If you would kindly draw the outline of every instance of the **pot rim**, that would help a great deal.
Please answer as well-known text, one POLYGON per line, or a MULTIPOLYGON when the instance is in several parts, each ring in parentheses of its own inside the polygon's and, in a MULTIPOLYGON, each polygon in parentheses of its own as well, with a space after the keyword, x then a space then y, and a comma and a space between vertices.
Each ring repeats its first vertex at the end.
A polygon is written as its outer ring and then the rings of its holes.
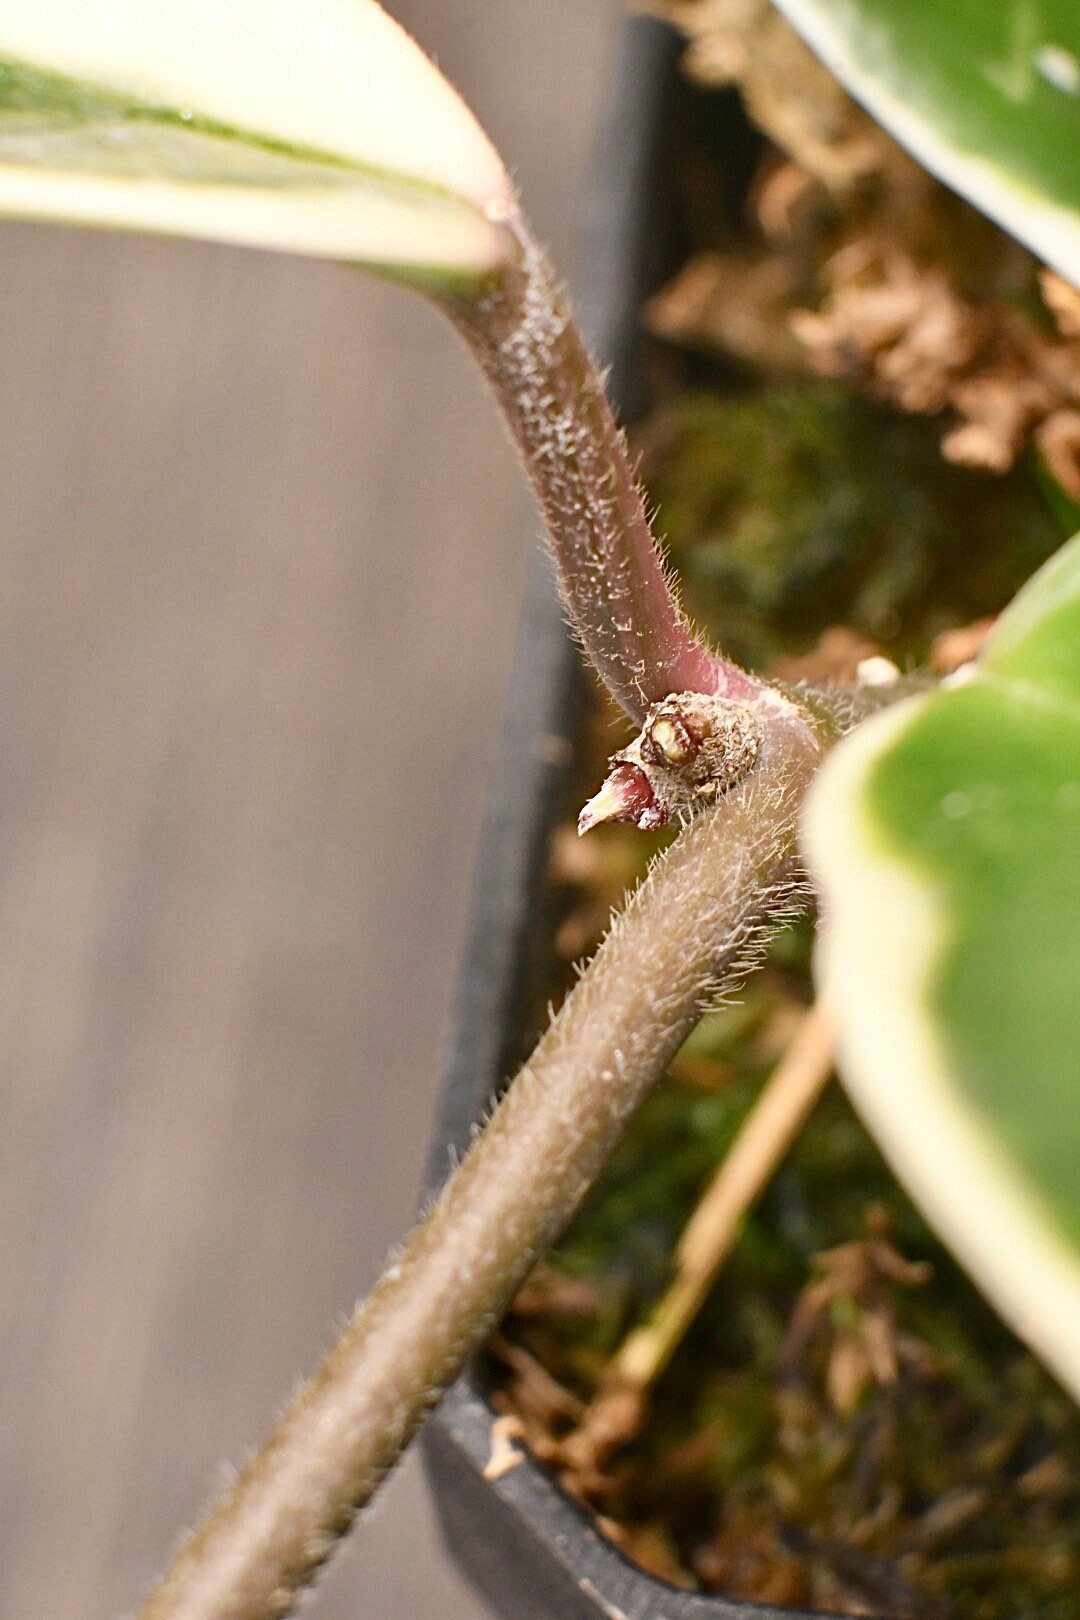
MULTIPOLYGON (((548 836, 566 801, 576 732, 586 681, 556 600, 546 557, 538 556, 530 571, 503 735, 482 841, 457 1009, 425 1185, 429 1197, 468 1144, 476 1124, 517 1064, 521 1024, 542 998, 551 929, 543 898, 548 836)), ((480 1362, 459 1379, 429 1423, 423 1440, 428 1474, 450 1555, 506 1620, 829 1620, 819 1611, 762 1606, 679 1589, 637 1568, 609 1541, 536 1460, 522 1450, 507 1469, 486 1474, 500 1433, 480 1362)), ((654 253, 662 240, 655 184, 679 87, 677 37, 668 25, 648 16, 634 16, 621 25, 613 101, 601 138, 589 210, 579 308, 593 349, 610 365, 611 391, 624 421, 637 415, 638 310, 663 275, 654 253)))

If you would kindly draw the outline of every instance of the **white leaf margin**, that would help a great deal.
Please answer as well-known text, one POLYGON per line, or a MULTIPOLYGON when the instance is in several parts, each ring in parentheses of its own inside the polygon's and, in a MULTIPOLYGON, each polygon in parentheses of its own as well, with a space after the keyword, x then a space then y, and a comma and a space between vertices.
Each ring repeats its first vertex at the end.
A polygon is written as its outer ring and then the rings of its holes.
POLYGON ((423 207, 390 195, 377 195, 364 184, 276 192, 218 184, 111 178, 0 164, 0 216, 194 238, 344 261, 422 281, 487 275, 505 261, 508 246, 502 233, 473 214, 440 198, 425 199, 423 207))
MULTIPOLYGON (((1000 164, 942 138, 932 122, 866 64, 888 53, 876 47, 863 17, 844 26, 844 14, 854 15, 849 0, 774 0, 774 4, 852 96, 933 174, 960 193, 1072 283, 1080 285, 1080 213, 1055 202, 1008 173, 1000 164), (861 51, 853 42, 862 39, 861 51)), ((1004 0, 986 0, 987 4, 1001 4, 1004 0)))
POLYGON ((815 958, 815 977, 838 1030, 838 1070, 844 1087, 902 1184, 1013 1330, 1038 1354, 1075 1398, 1080 1399, 1080 1256, 1056 1228, 998 1143, 966 1107, 952 1078, 944 1043, 933 1021, 930 992, 940 963, 952 945, 946 896, 911 863, 894 854, 872 820, 865 793, 877 765, 930 703, 949 697, 944 693, 909 699, 863 724, 831 753, 811 789, 804 813, 802 840, 807 863, 822 899, 823 917, 815 958))
POLYGON ((0 212, 199 236, 377 264, 431 265, 482 275, 506 260, 509 244, 503 224, 515 212, 512 186, 497 152, 466 105, 403 28, 374 0, 0 0, 0 56, 151 107, 164 106, 263 139, 322 155, 344 166, 339 183, 277 189, 66 171, 29 164, 0 166, 0 212))

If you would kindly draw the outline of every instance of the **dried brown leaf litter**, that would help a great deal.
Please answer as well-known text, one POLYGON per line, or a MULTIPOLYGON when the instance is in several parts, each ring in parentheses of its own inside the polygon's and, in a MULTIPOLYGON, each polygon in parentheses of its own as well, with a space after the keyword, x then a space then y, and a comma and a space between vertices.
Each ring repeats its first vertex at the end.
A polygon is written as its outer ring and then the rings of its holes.
POLYGON ((719 243, 698 252, 649 308, 653 330, 672 341, 721 352, 762 370, 841 377, 874 398, 908 412, 942 417, 941 448, 947 460, 1002 474, 1031 446, 1067 497, 1080 503, 1080 295, 914 164, 838 86, 766 0, 674 0, 654 8, 677 22, 690 38, 686 66, 705 85, 737 84, 753 121, 768 139, 750 199, 749 241, 719 243))

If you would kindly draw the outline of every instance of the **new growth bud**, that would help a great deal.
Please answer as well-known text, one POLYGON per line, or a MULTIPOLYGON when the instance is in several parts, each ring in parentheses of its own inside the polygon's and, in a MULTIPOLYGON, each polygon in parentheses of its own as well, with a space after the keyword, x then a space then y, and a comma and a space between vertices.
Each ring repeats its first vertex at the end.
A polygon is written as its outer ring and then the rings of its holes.
POLYGON ((697 742, 691 735, 681 717, 663 712, 650 722, 644 730, 642 741, 642 752, 653 764, 677 766, 687 764, 697 751, 697 742))
POLYGON ((594 826, 607 821, 631 822, 646 831, 663 826, 669 817, 658 803, 650 781, 644 770, 637 763, 616 763, 597 794, 586 803, 579 815, 578 830, 582 835, 594 826))
POLYGON ((648 710, 641 732, 629 746, 612 757, 611 770, 599 792, 584 806, 579 819, 580 834, 605 821, 630 822, 643 829, 655 829, 678 817, 686 817, 744 778, 753 765, 759 748, 759 725, 750 707, 720 696, 687 691, 667 697, 648 710))

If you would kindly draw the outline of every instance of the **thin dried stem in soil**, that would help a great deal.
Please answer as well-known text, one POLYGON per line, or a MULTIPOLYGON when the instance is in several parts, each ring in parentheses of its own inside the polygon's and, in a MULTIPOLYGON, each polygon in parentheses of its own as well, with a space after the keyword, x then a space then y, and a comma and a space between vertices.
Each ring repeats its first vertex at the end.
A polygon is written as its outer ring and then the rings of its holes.
POLYGON ((805 1015, 784 1056, 766 1084, 685 1229, 674 1256, 675 1275, 648 1321, 631 1331, 606 1369, 603 1383, 577 1431, 565 1442, 565 1453, 577 1462, 593 1465, 629 1439, 642 1422, 651 1391, 698 1312, 737 1241, 744 1218, 759 1199, 794 1142, 833 1071, 834 1040, 831 1018, 819 1001, 805 1015))

